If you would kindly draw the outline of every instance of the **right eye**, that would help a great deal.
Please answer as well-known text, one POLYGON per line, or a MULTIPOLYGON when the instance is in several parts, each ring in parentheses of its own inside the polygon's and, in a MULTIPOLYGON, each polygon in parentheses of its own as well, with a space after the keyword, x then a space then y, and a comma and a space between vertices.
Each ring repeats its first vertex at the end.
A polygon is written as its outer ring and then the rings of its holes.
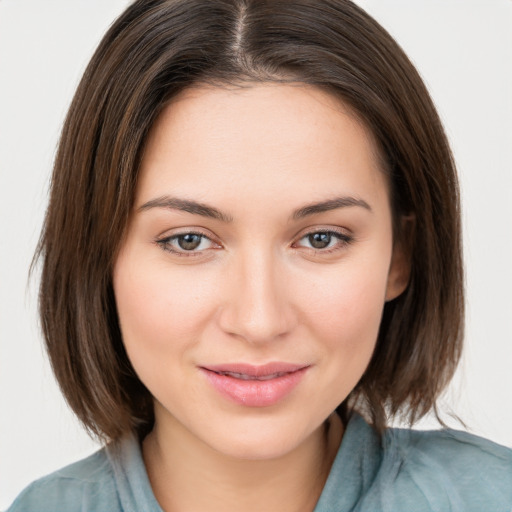
POLYGON ((157 240, 157 244, 164 250, 180 256, 193 256, 206 250, 219 247, 217 243, 216 245, 212 240, 202 233, 191 232, 187 232, 174 235, 157 240))

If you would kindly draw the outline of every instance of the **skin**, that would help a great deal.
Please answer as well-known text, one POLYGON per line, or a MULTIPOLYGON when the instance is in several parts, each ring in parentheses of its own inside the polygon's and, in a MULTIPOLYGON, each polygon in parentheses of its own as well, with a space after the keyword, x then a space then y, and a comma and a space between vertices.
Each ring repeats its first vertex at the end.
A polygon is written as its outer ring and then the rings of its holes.
POLYGON ((354 388, 368 364, 375 345, 384 303, 398 296, 406 286, 408 269, 398 245, 394 245, 387 179, 381 169, 371 134, 339 101, 319 89, 299 84, 253 84, 239 88, 198 87, 184 91, 166 107, 150 133, 142 162, 133 215, 114 269, 114 287, 124 344, 136 372, 155 398, 155 427, 143 444, 144 459, 155 495, 165 510, 246 510, 313 511, 342 437, 342 425, 332 412, 354 388), (309 365, 298 386, 280 402, 266 407, 249 407, 230 401, 211 386, 198 367, 206 365, 240 362, 260 365, 275 361, 309 365), (203 203, 220 211, 225 218, 215 218, 160 205, 162 196, 203 203), (293 213, 309 205, 347 197, 357 203, 299 216, 293 213), (198 247, 183 249, 184 233, 200 233, 198 247), (314 249, 311 232, 328 244, 314 249))

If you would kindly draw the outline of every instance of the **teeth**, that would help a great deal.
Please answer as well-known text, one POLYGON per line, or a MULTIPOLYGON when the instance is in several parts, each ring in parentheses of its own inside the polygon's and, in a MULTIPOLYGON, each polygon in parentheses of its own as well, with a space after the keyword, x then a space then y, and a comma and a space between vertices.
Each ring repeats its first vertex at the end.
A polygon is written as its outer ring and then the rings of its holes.
POLYGON ((280 377, 287 372, 279 372, 263 376, 254 376, 233 372, 219 372, 218 371, 219 375, 227 376, 238 379, 243 380, 257 380, 262 381, 269 380, 280 377))

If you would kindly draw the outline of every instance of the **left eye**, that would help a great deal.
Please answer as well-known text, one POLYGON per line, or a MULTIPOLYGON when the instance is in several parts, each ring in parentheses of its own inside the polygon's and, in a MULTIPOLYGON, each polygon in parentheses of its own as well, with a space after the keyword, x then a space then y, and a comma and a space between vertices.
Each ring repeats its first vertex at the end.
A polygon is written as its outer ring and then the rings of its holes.
POLYGON ((197 233, 184 233, 182 234, 174 235, 157 242, 166 250, 176 253, 184 253, 199 252, 211 248, 214 244, 209 238, 204 235, 197 233))
POLYGON ((309 233, 301 238, 298 245, 308 247, 315 250, 322 250, 335 248, 336 246, 348 244, 352 240, 349 236, 333 231, 319 231, 317 232, 309 233))

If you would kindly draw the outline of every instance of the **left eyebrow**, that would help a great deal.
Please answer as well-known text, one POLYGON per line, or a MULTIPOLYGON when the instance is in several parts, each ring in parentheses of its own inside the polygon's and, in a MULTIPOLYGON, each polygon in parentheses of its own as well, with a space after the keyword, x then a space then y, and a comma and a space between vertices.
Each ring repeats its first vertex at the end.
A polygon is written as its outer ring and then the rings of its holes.
POLYGON ((294 211, 292 215, 292 219, 295 220, 301 219, 308 216, 340 208, 353 207, 361 207, 371 212, 373 212, 369 204, 364 200, 348 196, 344 196, 325 201, 304 206, 294 211))

